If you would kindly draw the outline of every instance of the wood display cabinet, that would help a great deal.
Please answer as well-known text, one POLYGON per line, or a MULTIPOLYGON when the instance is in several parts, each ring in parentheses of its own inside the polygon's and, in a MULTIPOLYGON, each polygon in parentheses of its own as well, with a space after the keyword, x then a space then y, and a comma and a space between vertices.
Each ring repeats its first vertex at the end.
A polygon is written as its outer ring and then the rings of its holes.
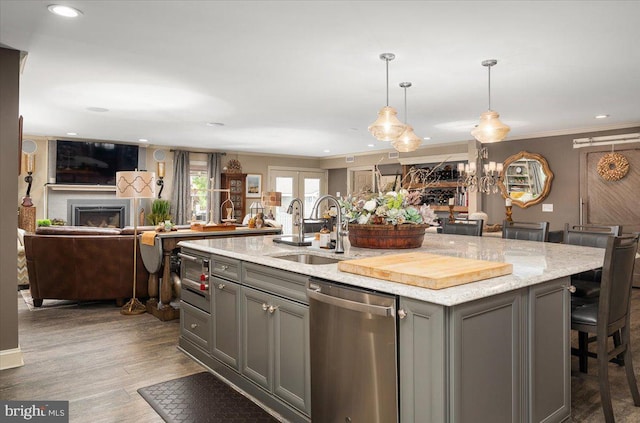
POLYGON ((467 194, 459 192, 457 180, 458 178, 457 163, 442 163, 439 168, 433 170, 433 166, 437 166, 437 164, 407 165, 402 166, 403 189, 421 189, 423 192, 423 204, 429 205, 434 211, 449 212, 448 202, 449 198, 454 197, 455 201, 454 212, 468 212, 468 206, 467 194), (408 174, 414 171, 421 169, 412 179, 408 174), (430 172, 428 177, 423 176, 430 172))
MULTIPOLYGON (((245 186, 247 173, 221 173, 221 188, 230 190, 229 195, 230 200, 233 202, 234 208, 234 213, 233 218, 236 218, 237 223, 241 223, 245 215, 246 203, 246 191, 245 186)), ((225 200, 224 194, 221 194, 221 201, 225 200)), ((226 213, 222 213, 226 216, 226 213)))

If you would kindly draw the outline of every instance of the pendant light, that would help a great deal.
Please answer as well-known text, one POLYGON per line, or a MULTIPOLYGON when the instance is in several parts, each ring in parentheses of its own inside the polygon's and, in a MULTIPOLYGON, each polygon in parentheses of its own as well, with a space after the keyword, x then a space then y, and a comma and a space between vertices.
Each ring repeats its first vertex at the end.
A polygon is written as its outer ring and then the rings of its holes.
POLYGON ((368 129, 375 138, 381 141, 394 141, 404 131, 405 126, 397 117, 397 112, 394 108, 389 106, 389 71, 388 73, 389 62, 395 58, 394 53, 383 53, 378 57, 386 62, 386 90, 387 97, 386 106, 381 109, 375 122, 368 127, 368 129))
POLYGON ((502 141, 507 135, 510 130, 510 127, 501 122, 499 118, 499 114, 491 109, 491 86, 490 71, 491 67, 497 64, 497 60, 493 59, 483 60, 482 65, 488 68, 488 88, 489 110, 481 114, 480 123, 470 132, 480 143, 490 143, 502 141))
POLYGON ((408 124, 407 111, 407 88, 412 86, 412 82, 400 82, 400 87, 404 89, 404 90, 405 131, 395 140, 391 143, 398 152, 411 152, 416 150, 421 144, 422 140, 418 137, 415 134, 412 127, 408 124))

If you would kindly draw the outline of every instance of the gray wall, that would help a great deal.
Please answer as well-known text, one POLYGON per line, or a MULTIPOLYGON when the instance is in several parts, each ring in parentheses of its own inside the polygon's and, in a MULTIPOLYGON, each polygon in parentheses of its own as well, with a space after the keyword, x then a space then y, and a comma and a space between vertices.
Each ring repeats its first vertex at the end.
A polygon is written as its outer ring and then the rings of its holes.
MULTIPOLYGON (((521 151, 526 151, 539 154, 545 157, 554 176, 549 196, 541 203, 524 209, 513 205, 513 220, 520 221, 549 221, 551 230, 562 230, 565 223, 579 224, 580 174, 579 163, 581 154, 586 148, 573 149, 573 139, 610 135, 632 133, 640 131, 640 127, 597 132, 509 141, 492 144, 487 144, 490 160, 502 162, 510 156, 521 151), (553 204, 553 212, 542 212, 542 204, 553 204)), ((483 195, 483 210, 488 214, 490 223, 500 223, 505 217, 504 200, 501 195, 483 195)))
POLYGON ((0 198, 5 200, 0 202, 0 343, 0 352, 18 348, 17 293, 17 251, 16 247, 17 205, 13 199, 17 198, 17 185, 16 180, 18 160, 19 74, 19 66, 20 52, 15 50, 0 47, 0 155, 2 163, 0 167, 0 198))

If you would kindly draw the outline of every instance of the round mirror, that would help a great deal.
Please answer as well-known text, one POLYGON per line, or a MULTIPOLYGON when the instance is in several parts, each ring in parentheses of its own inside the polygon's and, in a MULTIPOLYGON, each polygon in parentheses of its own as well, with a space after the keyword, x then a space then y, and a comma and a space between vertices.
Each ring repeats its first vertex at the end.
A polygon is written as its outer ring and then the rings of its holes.
POLYGON ((501 175, 498 183, 504 198, 511 198, 513 204, 522 208, 526 208, 539 203, 545 199, 550 191, 553 175, 545 158, 538 154, 522 151, 506 159, 504 163, 504 169, 501 175))
POLYGON ((160 149, 153 151, 153 156, 155 161, 160 162, 164 161, 166 157, 166 151, 164 150, 158 150, 160 149))
POLYGON ((37 145, 35 141, 27 139, 22 141, 22 152, 26 154, 31 154, 35 153, 37 149, 37 145))

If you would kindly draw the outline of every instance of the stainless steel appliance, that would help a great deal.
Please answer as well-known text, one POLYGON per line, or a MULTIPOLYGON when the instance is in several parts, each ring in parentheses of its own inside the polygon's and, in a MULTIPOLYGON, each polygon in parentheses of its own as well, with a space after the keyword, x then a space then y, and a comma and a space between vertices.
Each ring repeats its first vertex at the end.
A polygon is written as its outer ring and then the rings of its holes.
POLYGON ((307 291, 310 305, 311 383, 311 416, 314 423, 344 422, 389 423, 398 421, 398 397, 396 315, 396 297, 348 287, 320 279, 310 278, 307 291))
POLYGON ((209 279, 210 279, 209 258, 190 253, 179 252, 178 256, 181 260, 181 300, 186 302, 208 313, 211 312, 210 302, 209 279))

